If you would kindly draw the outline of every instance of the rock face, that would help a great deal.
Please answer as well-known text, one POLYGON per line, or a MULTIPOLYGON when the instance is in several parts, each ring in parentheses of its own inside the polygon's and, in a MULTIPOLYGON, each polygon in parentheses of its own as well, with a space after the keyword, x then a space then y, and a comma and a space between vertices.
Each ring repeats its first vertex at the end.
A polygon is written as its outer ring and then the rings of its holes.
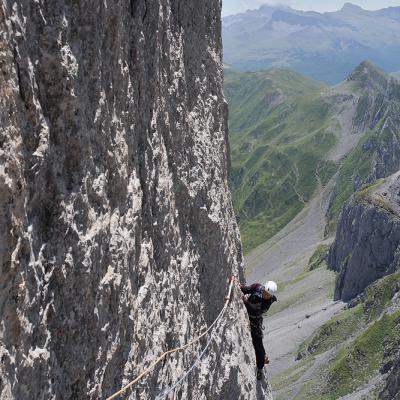
POLYGON ((378 399, 385 400, 396 400, 400 399, 400 355, 395 362, 390 373, 388 377, 384 388, 380 394, 378 399))
POLYGON ((390 176, 400 169, 400 146, 399 142, 400 134, 400 83, 391 77, 379 68, 367 61, 363 61, 348 78, 347 82, 356 86, 362 93, 358 100, 356 112, 353 121, 353 130, 361 132, 372 131, 376 133, 370 136, 363 142, 361 157, 369 158, 368 173, 363 177, 356 175, 353 179, 354 187, 357 191, 363 184, 372 182, 378 179, 390 176))
POLYGON ((377 135, 370 137, 363 145, 363 151, 370 155, 372 163, 372 167, 368 177, 362 183, 369 182, 392 175, 400 169, 400 145, 399 141, 400 135, 400 83, 375 67, 368 62, 363 62, 349 78, 349 82, 355 81, 360 83, 361 88, 365 88, 368 94, 360 98, 358 106, 361 126, 365 129, 376 129, 377 135))
MULTIPOLYGON (((228 187, 227 111, 222 92, 220 2, 216 0, 94 2, 6 0, 0 4, 0 227, 0 356, 0 399, 104 399, 132 379, 161 352, 187 342, 215 318, 222 307, 229 274, 239 272, 241 248, 228 187)), ((233 302, 204 361, 175 392, 176 399, 270 399, 268 385, 256 385, 254 375, 255 362, 244 309, 235 290, 233 302)), ((202 347, 199 343, 188 351, 170 357, 128 393, 130 399, 151 399, 179 378, 192 363, 202 347)))
POLYGON ((349 300, 362 292, 372 282, 400 268, 400 172, 388 178, 382 183, 358 193, 344 207, 341 214, 337 229, 335 241, 329 252, 328 263, 339 274, 335 290, 335 299, 349 300))

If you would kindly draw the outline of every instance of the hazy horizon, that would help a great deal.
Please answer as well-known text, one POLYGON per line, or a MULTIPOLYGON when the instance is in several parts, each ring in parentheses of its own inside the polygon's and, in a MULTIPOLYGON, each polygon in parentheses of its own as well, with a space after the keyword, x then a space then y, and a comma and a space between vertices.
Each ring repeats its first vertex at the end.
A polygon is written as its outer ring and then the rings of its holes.
POLYGON ((355 0, 351 1, 337 0, 331 0, 322 2, 319 0, 283 0, 279 1, 273 0, 223 0, 223 5, 222 16, 226 16, 244 12, 250 9, 256 9, 264 4, 277 5, 277 4, 289 6, 294 9, 306 11, 312 11, 323 12, 340 10, 344 4, 349 2, 359 6, 367 10, 376 10, 389 7, 400 6, 399 0, 355 0))

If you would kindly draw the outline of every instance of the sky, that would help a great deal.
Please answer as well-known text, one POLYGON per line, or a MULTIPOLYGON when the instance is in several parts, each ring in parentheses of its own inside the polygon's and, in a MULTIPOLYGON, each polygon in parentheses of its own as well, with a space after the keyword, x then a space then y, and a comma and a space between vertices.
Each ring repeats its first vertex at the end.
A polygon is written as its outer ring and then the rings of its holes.
POLYGON ((223 8, 222 15, 224 16, 238 13, 246 11, 248 9, 255 9, 264 4, 283 4, 299 10, 310 10, 322 12, 325 11, 334 11, 342 8, 343 4, 350 2, 358 5, 365 9, 374 10, 392 6, 400 6, 400 0, 323 0, 249 0, 223 0, 223 8))

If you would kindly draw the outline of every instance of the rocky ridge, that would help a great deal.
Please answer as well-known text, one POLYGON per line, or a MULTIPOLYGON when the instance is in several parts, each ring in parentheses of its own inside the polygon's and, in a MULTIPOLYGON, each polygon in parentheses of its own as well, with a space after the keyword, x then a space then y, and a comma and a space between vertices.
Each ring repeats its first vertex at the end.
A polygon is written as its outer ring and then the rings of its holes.
POLYGON ((400 83, 380 69, 367 61, 361 64, 349 78, 348 82, 355 82, 366 91, 366 94, 360 98, 358 106, 359 121, 365 129, 373 130, 377 130, 377 135, 368 139, 363 145, 364 150, 373 154, 373 162, 371 170, 368 176, 363 183, 368 182, 372 182, 378 179, 387 177, 400 169, 400 149, 399 138, 400 116, 400 83))
POLYGON ((342 113, 350 134, 344 142, 347 152, 342 152, 342 157, 328 213, 329 222, 327 231, 333 232, 342 207, 352 194, 360 189, 363 185, 372 183, 378 179, 388 177, 400 169, 399 129, 400 125, 399 113, 400 109, 400 87, 397 81, 379 68, 367 61, 363 61, 355 70, 344 83, 338 87, 353 93, 349 99, 353 101, 353 109, 350 120, 349 115, 342 113), (354 146, 349 148, 348 144, 354 146))
POLYGON ((387 379, 387 382, 379 397, 382 400, 391 399, 396 400, 399 398, 400 388, 400 355, 399 355, 393 366, 387 379))
POLYGON ((398 203, 399 199, 398 180, 400 165, 399 131, 400 123, 400 87, 397 81, 369 62, 363 62, 348 78, 347 83, 353 85, 354 89, 361 88, 365 91, 358 101, 355 120, 366 132, 359 144, 345 161, 340 171, 333 198, 330 213, 335 209, 335 203, 339 198, 337 192, 357 191, 355 195, 345 203, 341 211, 336 231, 336 239, 330 251, 328 261, 331 267, 339 273, 335 293, 335 299, 349 300, 359 294, 371 283, 398 268, 399 259, 397 255, 400 239, 398 203), (350 178, 346 175, 351 173, 352 187, 344 189, 343 181, 350 178), (379 181, 386 178, 385 182, 379 181))
MULTIPOLYGON (((171 1, 89 2, 34 2, 23 0, 17 2, 5 1, 0 5, 0 226, 0 352, 2 363, 0 374, 0 398, 5 399, 105 399, 139 373, 140 369, 166 350, 187 342, 215 318, 223 304, 228 275, 240 272, 241 246, 228 188, 227 113, 222 91, 220 2, 171 1)), ((179 399, 271 399, 268 385, 255 385, 254 359, 245 312, 236 293, 228 317, 199 368, 195 369, 174 395, 179 399)), ((190 366, 202 345, 197 345, 190 352, 177 354, 156 367, 153 373, 128 393, 131 399, 152 399, 172 383, 190 366)))

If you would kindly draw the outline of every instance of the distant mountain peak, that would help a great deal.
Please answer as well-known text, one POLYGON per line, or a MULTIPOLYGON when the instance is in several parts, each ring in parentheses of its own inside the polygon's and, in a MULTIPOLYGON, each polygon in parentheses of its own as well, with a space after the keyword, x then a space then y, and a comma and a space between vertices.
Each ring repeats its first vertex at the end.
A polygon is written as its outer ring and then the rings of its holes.
POLYGON ((382 75, 387 76, 387 73, 381 68, 375 64, 368 60, 363 60, 356 68, 354 72, 359 71, 364 71, 370 73, 378 73, 382 75))
POLYGON ((348 1, 340 11, 319 13, 314 11, 302 11, 289 8, 264 5, 257 9, 223 19, 224 60, 234 68, 246 71, 262 70, 277 66, 286 66, 315 79, 336 84, 346 79, 356 65, 365 59, 370 59, 388 71, 398 71, 400 63, 400 7, 375 10, 366 10, 348 1))
POLYGON ((342 11, 358 11, 363 10, 360 6, 353 4, 349 2, 348 2, 344 4, 342 8, 342 11))
POLYGON ((384 70, 379 67, 368 60, 364 60, 364 61, 360 63, 350 75, 347 80, 350 81, 354 81, 358 82, 363 85, 369 85, 373 84, 374 86, 378 85, 379 86, 386 86, 389 76, 384 70))

